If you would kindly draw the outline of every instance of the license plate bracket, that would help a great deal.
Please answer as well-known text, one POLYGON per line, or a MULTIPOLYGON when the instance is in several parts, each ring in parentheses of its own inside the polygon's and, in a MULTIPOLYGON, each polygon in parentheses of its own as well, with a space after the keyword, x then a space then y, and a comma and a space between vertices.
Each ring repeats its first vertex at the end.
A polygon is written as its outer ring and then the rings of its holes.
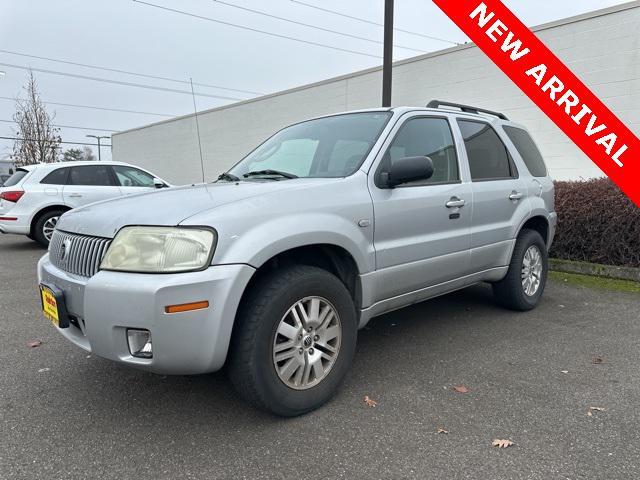
POLYGON ((64 299, 64 294, 60 289, 50 284, 40 283, 40 296, 43 315, 52 322, 57 328, 69 328, 69 318, 64 299))

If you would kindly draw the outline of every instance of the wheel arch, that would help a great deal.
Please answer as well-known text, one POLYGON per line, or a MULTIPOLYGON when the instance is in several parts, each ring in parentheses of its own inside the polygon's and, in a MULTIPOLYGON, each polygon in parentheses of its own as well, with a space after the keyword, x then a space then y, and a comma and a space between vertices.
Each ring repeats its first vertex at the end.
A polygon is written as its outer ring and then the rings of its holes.
POLYGON ((524 221, 518 230, 517 236, 525 229, 528 229, 536 231, 542 236, 545 245, 549 246, 549 236, 550 228, 549 221, 547 217, 540 214, 535 215, 531 216, 524 221))
POLYGON ((35 226, 40 217, 45 214, 51 211, 57 210, 61 210, 65 212, 71 210, 71 208, 65 205, 61 204, 52 204, 54 205, 49 205, 39 210, 33 216, 30 223, 30 235, 32 235, 33 237, 35 226))

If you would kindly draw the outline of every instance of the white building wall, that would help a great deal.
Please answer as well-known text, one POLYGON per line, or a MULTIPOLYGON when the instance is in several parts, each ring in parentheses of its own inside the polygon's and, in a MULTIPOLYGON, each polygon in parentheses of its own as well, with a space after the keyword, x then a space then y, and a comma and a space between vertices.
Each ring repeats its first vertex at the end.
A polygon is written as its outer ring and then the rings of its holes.
MULTIPOLYGON (((504 112, 511 119, 527 126, 540 146, 555 179, 573 179, 599 176, 603 174, 475 45, 465 45, 395 63, 393 77, 393 105, 424 105, 431 99, 448 100, 504 112)), ((381 95, 381 68, 376 68, 259 98, 199 113, 199 121, 206 179, 211 180, 228 168, 277 130, 291 123, 315 116, 348 110, 379 106, 381 95)), ((605 103, 638 135, 640 131, 640 0, 534 28, 537 34, 605 103)), ((127 162, 145 167, 169 181, 178 184, 202 181, 194 115, 189 115, 113 135, 113 156, 115 160, 127 162)))

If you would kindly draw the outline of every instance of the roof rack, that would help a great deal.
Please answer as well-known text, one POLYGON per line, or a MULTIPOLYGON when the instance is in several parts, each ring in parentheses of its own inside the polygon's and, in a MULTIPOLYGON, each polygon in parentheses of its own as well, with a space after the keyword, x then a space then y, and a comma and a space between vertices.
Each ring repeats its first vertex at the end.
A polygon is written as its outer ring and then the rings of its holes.
POLYGON ((427 104, 427 108, 440 108, 441 106, 457 108, 466 113, 479 114, 483 113, 495 116, 503 120, 509 120, 504 114, 497 112, 489 110, 457 103, 443 101, 437 100, 433 100, 427 104))

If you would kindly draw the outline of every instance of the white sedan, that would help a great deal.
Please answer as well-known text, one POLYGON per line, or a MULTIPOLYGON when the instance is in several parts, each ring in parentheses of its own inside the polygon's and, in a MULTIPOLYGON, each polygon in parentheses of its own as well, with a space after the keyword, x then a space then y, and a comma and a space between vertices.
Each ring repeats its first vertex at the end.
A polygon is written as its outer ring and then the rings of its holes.
POLYGON ((0 233, 23 234, 47 247, 58 219, 64 212, 90 203, 171 186, 151 173, 138 167, 118 162, 97 162, 60 162, 19 167, 0 189, 0 233))

